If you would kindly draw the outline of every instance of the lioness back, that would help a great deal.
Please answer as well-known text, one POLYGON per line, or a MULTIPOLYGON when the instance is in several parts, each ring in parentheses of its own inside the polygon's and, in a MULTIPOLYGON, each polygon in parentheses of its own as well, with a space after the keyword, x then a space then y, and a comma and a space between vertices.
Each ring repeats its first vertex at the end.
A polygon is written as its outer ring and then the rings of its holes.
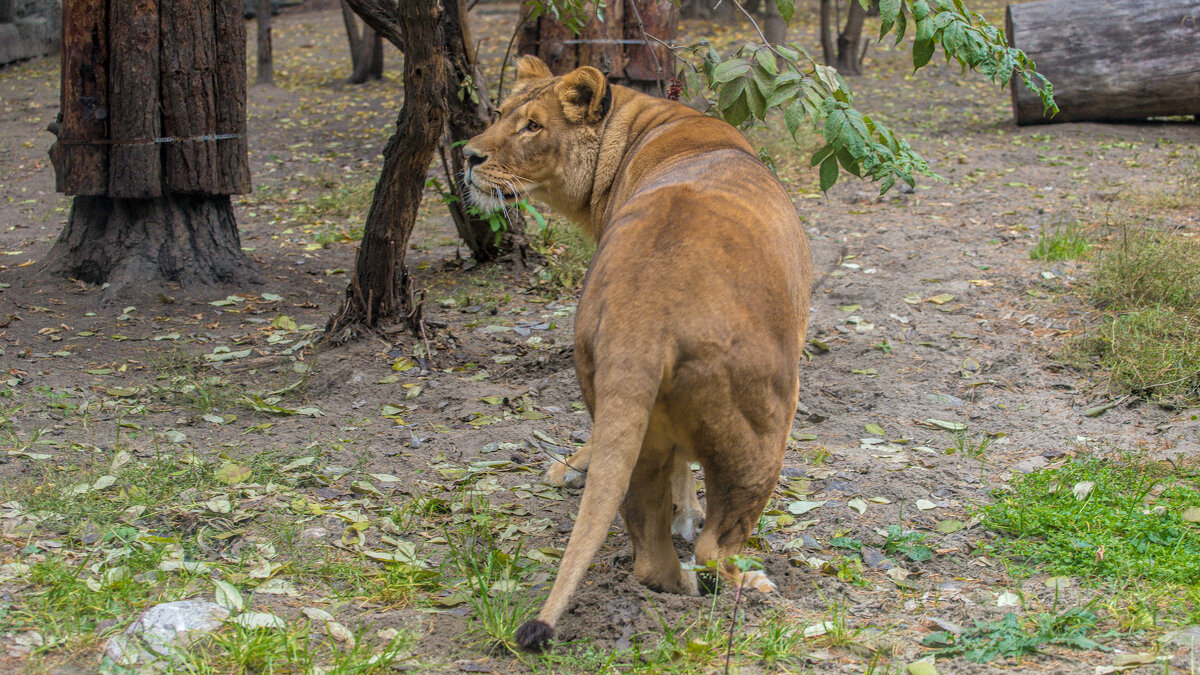
POLYGON ((695 541, 695 558, 702 567, 712 561, 725 579, 767 590, 775 588, 761 573, 744 574, 729 562, 748 539, 775 487, 799 389, 798 370, 809 308, 811 264, 801 225, 786 191, 736 129, 675 102, 657 99, 608 83, 600 71, 585 67, 556 79, 536 57, 518 61, 518 84, 500 107, 500 119, 465 147, 472 198, 481 206, 499 207, 525 195, 540 199, 588 231, 597 241, 574 323, 576 369, 583 396, 595 424, 587 445, 568 460, 576 471, 589 471, 578 517, 551 593, 537 619, 522 625, 515 638, 522 647, 539 650, 552 638, 555 626, 620 509, 633 547, 635 577, 650 588, 688 594, 699 592, 695 573, 681 566, 671 541, 672 530, 689 539, 702 519, 703 527, 695 541), (689 466, 695 460, 704 469, 707 501, 702 517, 689 466))

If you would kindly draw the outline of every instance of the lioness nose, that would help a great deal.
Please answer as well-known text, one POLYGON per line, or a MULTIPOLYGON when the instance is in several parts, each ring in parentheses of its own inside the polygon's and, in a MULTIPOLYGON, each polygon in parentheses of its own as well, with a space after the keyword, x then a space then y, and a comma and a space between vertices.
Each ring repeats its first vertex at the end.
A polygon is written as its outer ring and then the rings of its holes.
POLYGON ((463 149, 463 153, 467 160, 469 167, 475 167, 482 163, 486 160, 487 156, 476 149, 466 145, 463 149))

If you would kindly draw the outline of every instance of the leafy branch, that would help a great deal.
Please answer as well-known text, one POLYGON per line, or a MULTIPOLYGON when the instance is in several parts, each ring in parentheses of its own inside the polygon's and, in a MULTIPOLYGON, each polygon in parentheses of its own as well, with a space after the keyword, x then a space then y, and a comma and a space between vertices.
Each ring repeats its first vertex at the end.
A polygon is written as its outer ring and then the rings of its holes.
MULTIPOLYGON (((853 94, 835 68, 818 62, 799 44, 770 44, 752 16, 734 2, 754 27, 760 42, 749 42, 725 59, 705 39, 692 46, 667 45, 681 64, 681 78, 688 95, 704 96, 709 112, 742 129, 764 121, 772 110, 781 110, 788 132, 794 137, 806 122, 821 130, 826 144, 812 156, 810 166, 819 166, 820 189, 825 192, 838 180, 841 170, 878 183, 881 195, 901 180, 914 187, 916 174, 936 177, 925 160, 884 123, 860 112, 853 105, 853 94)), ((897 45, 903 40, 910 20, 914 25, 913 58, 914 70, 927 66, 939 44, 946 57, 1004 87, 1017 74, 1025 85, 1041 97, 1047 114, 1057 113, 1051 83, 1036 71, 1033 61, 1020 50, 1009 46, 1004 32, 955 0, 880 0, 880 40, 894 31, 897 45)), ((538 0, 534 13, 568 18, 567 27, 578 32, 585 18, 602 17, 604 0, 538 0)), ((784 20, 789 22, 794 11, 794 0, 774 0, 784 20)), ((866 8, 870 0, 857 0, 866 8)))

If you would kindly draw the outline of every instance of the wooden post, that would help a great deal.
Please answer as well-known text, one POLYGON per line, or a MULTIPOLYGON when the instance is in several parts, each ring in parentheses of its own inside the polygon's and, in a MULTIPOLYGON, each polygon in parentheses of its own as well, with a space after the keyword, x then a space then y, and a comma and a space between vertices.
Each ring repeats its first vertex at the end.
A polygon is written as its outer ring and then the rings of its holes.
POLYGON ((257 61, 256 84, 274 86, 273 75, 272 50, 271 39, 271 9, 272 0, 258 0, 257 17, 257 61))
POLYGON ((1040 97, 1028 90, 1017 76, 1010 84, 1015 122, 1020 125, 1080 121, 1136 120, 1154 116, 1189 115, 1200 114, 1200 0, 1146 0, 1138 3, 1125 0, 1042 0, 1008 6, 1006 19, 1009 42, 1034 60, 1038 71, 1051 81, 1060 111, 1054 118, 1045 117, 1040 97))
MULTIPOLYGON (((638 23, 639 17, 646 34, 668 43, 676 37, 680 18, 680 8, 675 2, 658 0, 632 0, 624 16, 624 38, 632 40, 643 40, 644 36, 638 23)), ((631 81, 658 82, 673 77, 677 69, 675 59, 668 48, 656 43, 651 45, 635 44, 627 45, 625 50, 626 62, 624 76, 631 81)))
POLYGON ((63 48, 61 66, 61 120, 57 132, 59 139, 51 149, 51 159, 55 167, 57 191, 71 195, 102 195, 107 193, 108 146, 102 142, 107 139, 108 111, 108 26, 105 0, 66 0, 63 5, 63 48))
POLYGON ((161 136, 159 89, 159 33, 158 0, 128 0, 110 4, 109 30, 114 47, 110 65, 110 88, 114 94, 110 107, 110 125, 113 144, 110 150, 107 195, 121 198, 146 198, 162 196, 160 145, 152 141, 161 136))

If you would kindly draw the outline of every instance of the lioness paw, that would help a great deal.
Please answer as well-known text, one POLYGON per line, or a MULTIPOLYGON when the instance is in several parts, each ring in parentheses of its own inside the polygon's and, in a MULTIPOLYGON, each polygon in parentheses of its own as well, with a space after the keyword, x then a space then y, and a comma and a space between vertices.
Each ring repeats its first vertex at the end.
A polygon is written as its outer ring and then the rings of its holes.
POLYGON ((563 461, 553 460, 546 473, 544 482, 551 485, 556 486, 574 488, 580 488, 584 486, 586 474, 573 468, 563 461))
POLYGON ((671 531, 673 535, 679 536, 689 543, 694 543, 699 534, 704 522, 704 516, 702 511, 694 511, 685 509, 678 512, 672 523, 671 531))
POLYGON ((768 576, 763 572, 758 570, 752 570, 743 574, 739 580, 738 585, 744 588, 750 588, 765 594, 775 592, 777 588, 776 584, 770 580, 768 576))

